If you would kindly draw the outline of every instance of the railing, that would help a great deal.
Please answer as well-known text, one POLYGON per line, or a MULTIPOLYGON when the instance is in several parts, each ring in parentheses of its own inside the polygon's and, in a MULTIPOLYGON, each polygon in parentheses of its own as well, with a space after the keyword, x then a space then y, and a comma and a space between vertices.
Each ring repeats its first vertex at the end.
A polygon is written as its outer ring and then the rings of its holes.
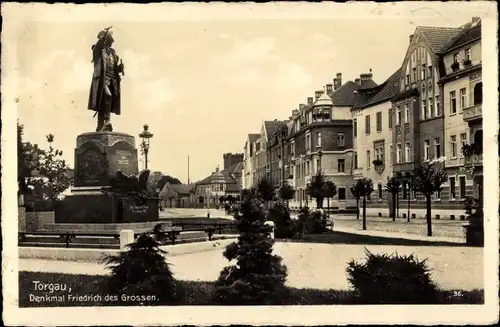
POLYGON ((463 113, 463 120, 466 122, 477 120, 482 118, 482 104, 478 104, 470 107, 464 108, 463 113))
MULTIPOLYGON (((163 232, 159 232, 168 240, 170 244, 176 244, 179 234, 183 231, 189 231, 193 232, 197 231, 206 233, 209 241, 213 240, 213 235, 217 233, 221 234, 224 232, 232 232, 236 231, 236 226, 232 221, 231 223, 219 224, 176 224, 174 223, 172 227, 167 227, 163 232)), ((67 231, 65 232, 41 231, 36 232, 18 232, 18 240, 19 246, 26 242, 27 237, 31 236, 40 237, 54 236, 59 238, 60 242, 65 248, 69 248, 75 238, 80 237, 89 237, 110 238, 119 242, 120 236, 120 232, 100 233, 91 233, 71 232, 67 231)), ((145 233, 139 233, 135 234, 136 239, 140 235, 145 233)), ((42 241, 38 244, 44 244, 42 241)))
POLYGON ((469 156, 465 156, 464 161, 464 165, 467 166, 479 166, 483 164, 483 154, 473 154, 469 156))

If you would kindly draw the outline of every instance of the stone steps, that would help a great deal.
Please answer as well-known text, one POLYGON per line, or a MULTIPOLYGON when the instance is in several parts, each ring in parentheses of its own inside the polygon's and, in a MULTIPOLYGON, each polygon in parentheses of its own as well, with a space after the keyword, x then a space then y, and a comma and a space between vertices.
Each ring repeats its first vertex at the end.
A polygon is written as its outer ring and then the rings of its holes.
MULTIPOLYGON (((121 245, 107 244, 84 243, 70 243, 69 248, 103 249, 119 249, 121 245)), ((58 243, 52 242, 22 242, 19 247, 41 247, 60 248, 64 248, 66 244, 59 242, 58 243)))

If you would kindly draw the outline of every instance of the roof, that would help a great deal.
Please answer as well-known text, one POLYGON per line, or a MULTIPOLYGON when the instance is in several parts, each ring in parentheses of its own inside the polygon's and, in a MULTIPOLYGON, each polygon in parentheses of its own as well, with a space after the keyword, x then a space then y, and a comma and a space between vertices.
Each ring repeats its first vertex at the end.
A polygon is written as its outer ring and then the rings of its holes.
POLYGON ((448 47, 454 42, 459 35, 463 32, 463 28, 434 27, 426 26, 420 26, 416 28, 422 35, 429 45, 434 53, 439 54, 445 52, 448 47))
POLYGON ((249 140, 252 143, 256 141, 257 141, 260 136, 260 134, 248 134, 249 140))
POLYGON ((178 193, 181 194, 186 194, 190 193, 194 186, 195 185, 189 184, 171 184, 170 187, 178 193))
POLYGON ((382 85, 381 90, 372 97, 367 102, 365 106, 369 106, 373 105, 392 99, 399 91, 400 74, 400 69, 399 69, 391 75, 382 85))
POLYGON ((171 184, 167 182, 159 193, 159 197, 163 198, 176 197, 177 195, 188 194, 191 192, 194 186, 193 184, 171 184))
POLYGON ((366 89, 370 89, 374 88, 378 86, 376 82, 371 79, 360 82, 362 83, 360 87, 358 88, 361 90, 366 89))
POLYGON ((351 81, 348 81, 339 88, 332 93, 329 94, 333 102, 334 106, 353 106, 356 102, 357 98, 357 94, 358 93, 354 92, 359 90, 360 85, 357 84, 351 81))
POLYGON ((333 104, 333 102, 331 98, 327 93, 328 92, 322 92, 321 96, 318 99, 314 104, 316 106, 327 105, 332 106, 333 104))
POLYGON ((462 46, 470 42, 481 38, 481 22, 480 20, 476 22, 478 23, 470 23, 466 24, 463 28, 465 29, 460 36, 457 37, 449 46, 446 50, 448 51, 462 46))
POLYGON ((282 126, 286 124, 286 122, 284 121, 280 121, 276 120, 274 121, 264 121, 264 125, 266 130, 267 136, 269 138, 282 126))

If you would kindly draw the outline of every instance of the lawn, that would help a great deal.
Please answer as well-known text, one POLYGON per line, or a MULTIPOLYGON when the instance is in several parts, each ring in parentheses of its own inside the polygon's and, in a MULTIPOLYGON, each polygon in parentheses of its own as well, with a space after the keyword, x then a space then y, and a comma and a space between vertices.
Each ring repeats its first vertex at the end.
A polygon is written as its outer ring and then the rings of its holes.
MULTIPOLYGON (((102 290, 102 285, 105 280, 106 276, 76 275, 56 273, 19 272, 19 307, 57 307, 80 306, 127 306, 150 305, 162 305, 152 296, 140 299, 126 298, 116 294, 106 294, 102 290), (68 290, 54 290, 51 294, 50 290, 34 290, 35 280, 48 284, 67 285, 68 290), (46 294, 50 295, 52 301, 41 301, 46 294)), ((352 291, 344 290, 322 290, 306 288, 297 288, 287 287, 284 294, 280 294, 279 298, 274 305, 323 305, 346 304, 368 304, 359 300, 352 291)), ((178 281, 177 291, 178 299, 174 305, 217 305, 211 299, 211 295, 214 288, 214 282, 178 281)), ((470 291, 440 291, 438 304, 484 304, 484 292, 480 289, 470 291)))

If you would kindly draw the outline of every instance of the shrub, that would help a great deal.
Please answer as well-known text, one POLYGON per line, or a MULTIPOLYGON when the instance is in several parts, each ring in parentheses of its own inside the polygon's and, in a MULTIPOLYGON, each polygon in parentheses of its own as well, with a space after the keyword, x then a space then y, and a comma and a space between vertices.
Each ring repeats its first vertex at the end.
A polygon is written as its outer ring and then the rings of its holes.
POLYGON ((467 196, 465 203, 465 210, 467 215, 468 225, 465 227, 466 239, 467 244, 471 245, 484 246, 484 218, 483 205, 479 199, 475 199, 467 196))
POLYGON ((158 241, 154 239, 153 235, 143 234, 138 237, 134 243, 128 245, 129 250, 120 252, 118 255, 105 255, 101 261, 111 271, 111 275, 105 280, 105 287, 110 292, 116 294, 139 295, 155 295, 159 302, 164 303, 172 302, 175 298, 175 281, 169 265, 164 258, 165 251, 161 250, 158 241))
POLYGON ((281 203, 277 203, 276 205, 269 209, 268 216, 268 220, 275 222, 275 238, 292 238, 294 234, 292 221, 290 215, 289 209, 285 204, 281 203))
POLYGON ((262 305, 275 303, 276 297, 286 291, 284 284, 287 276, 287 268, 281 263, 282 258, 271 253, 274 242, 270 237, 271 228, 265 224, 266 218, 262 202, 254 192, 242 192, 242 199, 240 209, 235 215, 237 230, 239 234, 238 241, 229 245, 223 254, 229 261, 236 260, 236 265, 226 267, 221 271, 220 276, 216 283, 213 297, 215 302, 224 304, 245 305, 258 304, 262 305))
POLYGON ((365 262, 357 262, 353 260, 349 262, 347 268, 348 280, 354 289, 360 301, 369 304, 424 304, 437 303, 437 289, 434 283, 432 282, 426 260, 420 261, 412 254, 408 256, 395 254, 391 255, 385 254, 373 254, 366 250, 367 257, 365 262))
POLYGON ((317 210, 312 211, 307 207, 305 207, 300 210, 300 213, 295 224, 295 234, 300 237, 306 234, 319 234, 323 233, 328 230, 326 228, 327 220, 327 215, 322 212, 323 211, 317 210))

